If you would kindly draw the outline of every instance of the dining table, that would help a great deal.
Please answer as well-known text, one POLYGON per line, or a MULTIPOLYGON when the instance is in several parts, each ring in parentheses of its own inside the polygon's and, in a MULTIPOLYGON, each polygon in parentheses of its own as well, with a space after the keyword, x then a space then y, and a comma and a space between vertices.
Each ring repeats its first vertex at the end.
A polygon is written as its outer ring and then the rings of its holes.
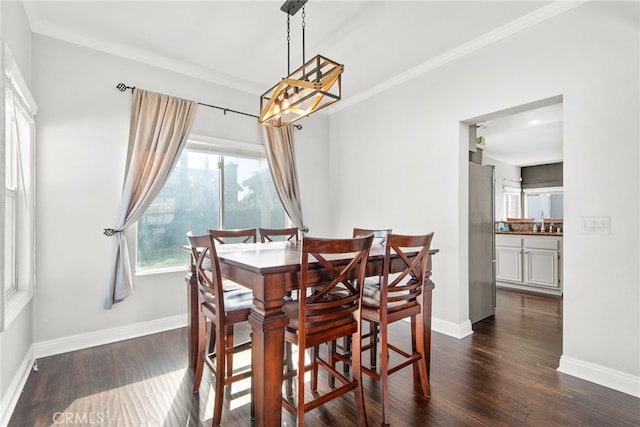
MULTIPOLYGON (((252 330, 252 403, 254 407, 254 426, 280 426, 282 413, 281 392, 283 377, 284 343, 285 328, 289 321, 282 309, 286 294, 299 288, 302 246, 301 242, 244 243, 220 245, 216 246, 220 269, 222 276, 252 290, 254 301, 249 320, 252 330)), ((194 369, 198 358, 197 349, 199 320, 198 290, 195 266, 192 258, 189 274, 185 278, 188 296, 188 326, 189 366, 194 369)), ((430 365, 432 293, 435 285, 431 280, 431 259, 438 249, 431 249, 422 296, 422 304, 424 328, 425 358, 428 373, 430 365)), ((367 262, 366 273, 368 277, 381 275, 385 248, 381 245, 373 244, 367 262)), ((400 271, 404 265, 400 259, 392 256, 390 272, 400 271)), ((315 274, 322 275, 322 267, 316 265, 315 274)), ((338 266, 340 259, 332 260, 338 266)))

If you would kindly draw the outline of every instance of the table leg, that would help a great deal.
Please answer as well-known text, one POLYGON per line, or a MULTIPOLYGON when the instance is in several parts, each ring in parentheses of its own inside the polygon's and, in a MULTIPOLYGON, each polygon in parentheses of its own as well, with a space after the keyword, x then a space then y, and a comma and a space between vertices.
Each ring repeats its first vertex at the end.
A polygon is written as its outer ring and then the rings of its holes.
POLYGON ((284 289, 283 285, 271 287, 266 284, 259 289, 254 286, 254 306, 250 315, 249 322, 252 327, 252 386, 253 408, 255 416, 255 427, 280 426, 282 410, 281 392, 283 377, 284 345, 284 329, 288 321, 286 315, 280 310, 283 303, 284 289), (274 292, 280 296, 271 294, 271 298, 266 303, 263 291, 275 291, 274 287, 282 287, 282 292, 274 292))

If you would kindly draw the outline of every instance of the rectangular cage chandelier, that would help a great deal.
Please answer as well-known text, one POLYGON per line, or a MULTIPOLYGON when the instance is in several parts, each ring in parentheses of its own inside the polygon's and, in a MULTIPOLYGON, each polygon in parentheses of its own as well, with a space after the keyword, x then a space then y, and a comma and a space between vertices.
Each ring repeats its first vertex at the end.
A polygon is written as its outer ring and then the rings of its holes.
MULTIPOLYGON (((290 74, 277 84, 265 92, 260 99, 260 110, 259 123, 277 127, 292 123, 341 99, 341 76, 344 70, 344 66, 321 55, 317 55, 290 74)), ((307 0, 288 0, 282 5, 281 10, 287 13, 287 45, 289 57, 289 18, 295 14, 299 9, 303 8, 302 21, 303 43, 303 63, 304 61, 304 41, 305 19, 304 5, 307 0)))

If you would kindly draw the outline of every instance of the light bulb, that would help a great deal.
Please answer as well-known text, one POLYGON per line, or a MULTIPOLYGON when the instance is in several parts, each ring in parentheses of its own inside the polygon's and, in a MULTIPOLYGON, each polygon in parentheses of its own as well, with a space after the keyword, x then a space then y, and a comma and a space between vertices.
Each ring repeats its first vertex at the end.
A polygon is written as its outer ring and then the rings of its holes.
POLYGON ((288 112, 290 105, 288 94, 285 92, 283 101, 282 102, 282 109, 284 113, 288 112))
POLYGON ((300 99, 299 90, 300 89, 296 88, 295 87, 294 92, 291 98, 291 104, 296 104, 299 100, 300 99))

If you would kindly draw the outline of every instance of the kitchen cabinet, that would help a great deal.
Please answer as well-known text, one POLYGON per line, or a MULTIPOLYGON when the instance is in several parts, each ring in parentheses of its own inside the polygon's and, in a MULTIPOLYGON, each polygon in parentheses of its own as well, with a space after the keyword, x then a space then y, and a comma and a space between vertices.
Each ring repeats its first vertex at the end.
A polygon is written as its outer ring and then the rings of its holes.
POLYGON ((562 237, 558 236, 532 235, 498 235, 496 237, 496 286, 501 287, 513 288, 557 295, 562 295, 561 271, 562 249, 562 237))

